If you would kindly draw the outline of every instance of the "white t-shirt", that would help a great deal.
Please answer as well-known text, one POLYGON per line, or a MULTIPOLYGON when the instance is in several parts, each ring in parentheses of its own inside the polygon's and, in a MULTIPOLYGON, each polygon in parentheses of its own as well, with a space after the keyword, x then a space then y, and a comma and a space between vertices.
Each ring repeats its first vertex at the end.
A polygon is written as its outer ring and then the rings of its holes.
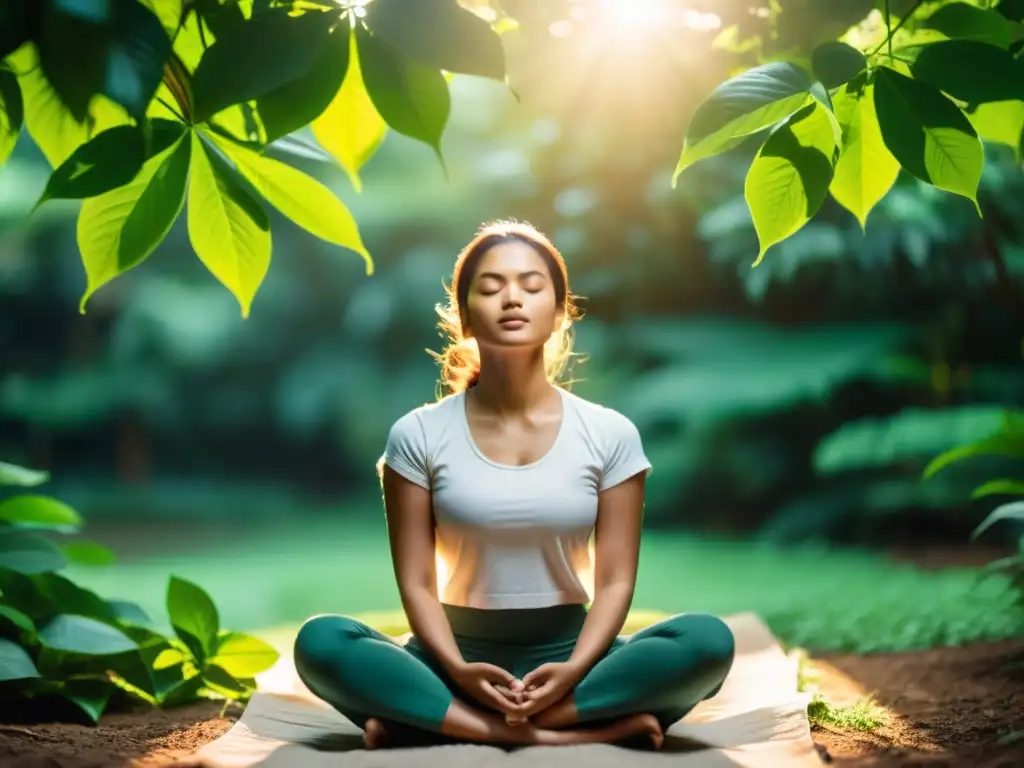
POLYGON ((651 470, 636 426, 623 415, 560 389, 564 413, 554 445, 541 459, 524 466, 501 465, 486 458, 473 440, 466 415, 464 392, 415 409, 400 418, 390 430, 383 459, 400 476, 432 492, 436 547, 448 577, 439 594, 443 604, 490 609, 533 608, 590 601, 580 575, 592 570, 589 541, 596 523, 599 492, 619 484, 637 474, 651 470))

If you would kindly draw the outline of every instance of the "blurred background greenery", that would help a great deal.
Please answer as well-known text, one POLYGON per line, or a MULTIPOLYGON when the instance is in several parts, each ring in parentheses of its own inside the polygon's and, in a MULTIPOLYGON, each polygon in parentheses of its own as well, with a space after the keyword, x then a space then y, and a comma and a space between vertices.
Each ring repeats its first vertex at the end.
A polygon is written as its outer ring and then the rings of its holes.
MULTIPOLYGON (((574 291, 584 298, 573 391, 626 413, 639 426, 655 470, 650 480, 645 551, 635 607, 663 610, 760 610, 794 642, 867 649, 1005 635, 1024 630, 1024 613, 1005 581, 965 567, 937 572, 892 560, 941 550, 940 565, 978 564, 1015 548, 1021 529, 996 525, 977 543, 967 538, 998 499, 969 502, 970 491, 1002 468, 996 460, 965 463, 923 483, 920 470, 939 452, 993 432, 1006 408, 1023 406, 1024 173, 1010 148, 991 146, 980 193, 983 221, 969 202, 904 176, 871 216, 866 231, 830 198, 814 221, 751 269, 758 248, 742 186, 756 143, 703 162, 669 185, 688 119, 699 100, 740 65, 742 55, 711 46, 725 21, 697 4, 665 1, 659 29, 560 21, 529 37, 506 36, 514 96, 501 85, 467 77, 454 78, 452 117, 443 140, 449 179, 427 147, 392 133, 363 171, 364 192, 357 194, 342 171, 312 158, 302 166, 338 193, 357 219, 378 271, 366 278, 361 260, 277 220, 273 264, 248 320, 192 254, 182 218, 154 256, 97 293, 83 316, 77 312, 85 281, 75 242, 75 204, 52 203, 25 221, 50 172, 26 134, 0 173, 0 458, 53 472, 47 491, 83 512, 89 537, 114 547, 121 561, 105 569, 75 568, 76 578, 107 596, 132 599, 159 616, 168 571, 197 580, 215 597, 226 625, 243 630, 299 621, 312 613, 397 608, 374 465, 392 421, 435 395, 436 367, 425 350, 440 348, 433 311, 456 254, 482 220, 510 217, 529 221, 549 233, 566 255, 574 291)), ((851 19, 803 17, 786 35, 821 35, 826 21, 840 30, 865 15, 861 3, 851 19)))

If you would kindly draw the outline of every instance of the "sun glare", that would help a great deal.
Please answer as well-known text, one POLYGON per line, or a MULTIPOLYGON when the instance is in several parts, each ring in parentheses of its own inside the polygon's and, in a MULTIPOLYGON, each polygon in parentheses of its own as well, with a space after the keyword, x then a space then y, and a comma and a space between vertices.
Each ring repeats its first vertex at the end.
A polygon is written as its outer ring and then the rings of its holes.
POLYGON ((598 0, 602 14, 609 24, 621 32, 631 34, 647 34, 670 27, 680 25, 699 31, 710 31, 721 27, 721 19, 715 14, 702 12, 691 9, 681 9, 677 0, 598 0))

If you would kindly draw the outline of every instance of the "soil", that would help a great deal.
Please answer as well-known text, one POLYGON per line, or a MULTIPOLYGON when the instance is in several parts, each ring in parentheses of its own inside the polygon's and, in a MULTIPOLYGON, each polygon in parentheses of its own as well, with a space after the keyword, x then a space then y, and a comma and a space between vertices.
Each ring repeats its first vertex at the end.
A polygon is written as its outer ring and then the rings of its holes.
MULTIPOLYGON (((1005 768, 1024 765, 1024 738, 1003 745, 998 742, 1008 733, 1024 730, 1024 637, 1020 639, 914 652, 864 655, 824 655, 813 658, 821 694, 832 703, 843 706, 870 694, 887 712, 887 723, 871 732, 822 726, 813 728, 813 735, 825 762, 838 766, 862 768, 1005 768)), ((0 725, 0 767, 14 768, 165 768, 228 730, 241 712, 236 707, 222 714, 222 704, 209 702, 170 710, 106 715, 95 727, 64 724, 0 725)), ((960 552, 893 553, 896 559, 916 561, 921 568, 965 565, 960 552)), ((971 553, 986 562, 992 553, 971 553)))

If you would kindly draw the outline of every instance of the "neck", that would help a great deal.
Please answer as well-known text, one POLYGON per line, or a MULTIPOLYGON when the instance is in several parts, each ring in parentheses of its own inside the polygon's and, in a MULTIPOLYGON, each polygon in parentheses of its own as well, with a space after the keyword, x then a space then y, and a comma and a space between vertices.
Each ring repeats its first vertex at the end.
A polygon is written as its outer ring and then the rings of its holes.
POLYGON ((530 410, 550 397, 552 388, 545 371, 543 349, 532 350, 523 354, 490 354, 481 348, 481 369, 478 381, 474 388, 474 399, 485 408, 497 413, 520 413, 530 410))

